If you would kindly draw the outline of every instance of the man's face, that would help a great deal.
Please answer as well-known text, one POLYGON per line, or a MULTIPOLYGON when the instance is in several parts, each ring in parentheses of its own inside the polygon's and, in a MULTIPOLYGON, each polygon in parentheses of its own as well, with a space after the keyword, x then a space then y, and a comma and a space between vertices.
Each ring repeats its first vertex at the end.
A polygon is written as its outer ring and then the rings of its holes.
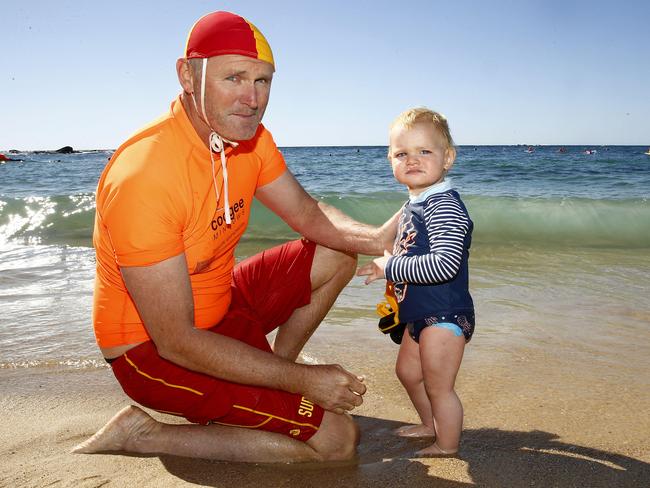
MULTIPOLYGON (((269 63, 248 57, 237 55, 224 55, 210 58, 207 64, 207 70, 205 92, 205 109, 208 120, 213 129, 224 138, 235 141, 247 140, 253 137, 261 121, 268 103, 274 68, 269 63)), ((200 89, 200 77, 194 81, 196 102, 200 109, 201 98, 200 89)))

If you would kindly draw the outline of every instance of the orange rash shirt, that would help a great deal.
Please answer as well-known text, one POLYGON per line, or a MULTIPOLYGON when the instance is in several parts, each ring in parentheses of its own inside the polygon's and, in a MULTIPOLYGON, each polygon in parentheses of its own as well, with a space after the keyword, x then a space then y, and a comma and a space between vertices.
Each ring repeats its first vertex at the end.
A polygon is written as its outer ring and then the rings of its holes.
POLYGON ((93 321, 96 338, 100 347, 111 347, 149 340, 149 336, 122 279, 120 267, 151 265, 185 252, 194 300, 195 328, 208 328, 219 322, 228 309, 231 298, 231 273, 235 263, 234 250, 248 223, 252 201, 256 188, 271 182, 285 172, 287 166, 270 133, 261 124, 252 140, 242 142, 235 148, 228 146, 226 150, 228 172, 231 225, 225 223, 223 205, 223 181, 219 154, 214 154, 216 177, 220 195, 217 209, 209 150, 191 125, 179 98, 173 102, 169 113, 135 134, 115 152, 103 172, 98 184, 93 242, 96 252, 96 272, 93 313, 93 321))

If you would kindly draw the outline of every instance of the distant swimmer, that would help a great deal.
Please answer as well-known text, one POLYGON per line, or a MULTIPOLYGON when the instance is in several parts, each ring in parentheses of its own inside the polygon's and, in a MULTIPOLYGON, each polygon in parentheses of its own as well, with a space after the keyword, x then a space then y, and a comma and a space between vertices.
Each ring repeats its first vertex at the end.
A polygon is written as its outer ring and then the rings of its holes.
POLYGON ((528 153, 532 153, 534 152, 534 148, 532 146, 528 146, 527 150, 525 151, 528 153))
POLYGON ((650 156, 650 148, 648 148, 648 150, 643 154, 650 156))
POLYGON ((559 153, 566 153, 567 151, 568 150, 564 147, 560 147, 558 150, 559 153))
POLYGON ((583 151, 583 154, 590 155, 597 153, 597 150, 591 149, 585 149, 587 150, 583 151))

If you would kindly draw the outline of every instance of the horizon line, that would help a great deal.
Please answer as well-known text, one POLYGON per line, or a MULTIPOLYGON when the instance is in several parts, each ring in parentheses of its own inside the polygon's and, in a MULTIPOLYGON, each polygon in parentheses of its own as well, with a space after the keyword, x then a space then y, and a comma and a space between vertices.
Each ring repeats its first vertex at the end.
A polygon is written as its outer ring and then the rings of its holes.
MULTIPOLYGON (((458 148, 463 147, 537 147, 541 148, 546 147, 598 147, 602 148, 607 147, 650 147, 650 144, 554 144, 538 144, 516 143, 510 144, 455 144, 454 146, 458 148)), ((387 145, 359 144, 357 145, 278 145, 278 148, 387 148, 387 145)), ((12 149, 0 150, 0 154, 31 153, 39 152, 44 153, 56 153, 62 148, 56 149, 25 149, 21 150, 13 148, 12 149)), ((73 148, 73 153, 90 152, 105 152, 114 151, 118 148, 91 148, 77 149, 73 148)))

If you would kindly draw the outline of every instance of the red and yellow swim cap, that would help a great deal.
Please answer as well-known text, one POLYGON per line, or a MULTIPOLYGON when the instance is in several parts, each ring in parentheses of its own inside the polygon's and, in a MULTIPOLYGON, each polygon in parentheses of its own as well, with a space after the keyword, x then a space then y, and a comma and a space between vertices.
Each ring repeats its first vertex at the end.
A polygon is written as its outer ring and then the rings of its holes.
POLYGON ((206 58, 229 54, 241 55, 261 60, 269 63, 275 67, 272 51, 267 41, 260 31, 251 23, 239 15, 223 11, 218 11, 207 14, 199 19, 190 30, 187 40, 185 52, 185 58, 206 58))

